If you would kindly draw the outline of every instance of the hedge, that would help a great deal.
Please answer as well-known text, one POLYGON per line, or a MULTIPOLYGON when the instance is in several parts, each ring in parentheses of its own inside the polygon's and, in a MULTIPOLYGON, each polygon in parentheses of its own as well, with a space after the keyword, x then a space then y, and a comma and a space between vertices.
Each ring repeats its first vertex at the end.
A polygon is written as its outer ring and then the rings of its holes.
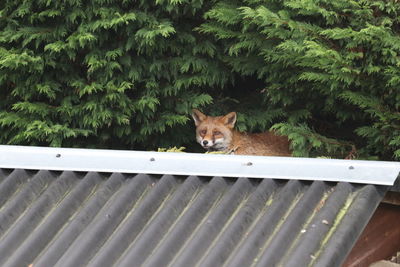
POLYGON ((349 1, 345 0, 317 1, 233 1, 229 0, 209 1, 194 0, 122 1, 109 0, 19 1, 4 0, 0 5, 0 143, 7 144, 154 150, 158 147, 185 146, 191 151, 200 151, 194 139, 194 127, 189 115, 193 107, 210 114, 220 114, 235 110, 239 114, 237 126, 242 131, 262 131, 272 129, 291 138, 295 156, 327 156, 331 157, 394 160, 400 159, 400 59, 399 17, 400 7, 396 1, 349 1))

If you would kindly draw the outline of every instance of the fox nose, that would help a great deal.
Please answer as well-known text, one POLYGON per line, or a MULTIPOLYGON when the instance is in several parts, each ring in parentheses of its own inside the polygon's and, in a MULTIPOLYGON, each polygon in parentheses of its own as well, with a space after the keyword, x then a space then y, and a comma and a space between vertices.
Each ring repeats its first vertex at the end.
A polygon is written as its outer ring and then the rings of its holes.
POLYGON ((205 147, 208 143, 208 141, 207 140, 203 140, 202 142, 205 147))

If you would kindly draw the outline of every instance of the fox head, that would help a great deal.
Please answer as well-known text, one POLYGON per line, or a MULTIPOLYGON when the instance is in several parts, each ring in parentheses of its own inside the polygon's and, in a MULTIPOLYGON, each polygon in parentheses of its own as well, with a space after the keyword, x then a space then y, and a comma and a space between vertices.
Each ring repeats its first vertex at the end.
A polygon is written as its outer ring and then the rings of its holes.
POLYGON ((208 116, 196 109, 194 109, 192 114, 196 127, 196 138, 198 143, 204 148, 209 151, 223 151, 227 149, 230 145, 232 141, 233 130, 237 117, 235 112, 231 112, 224 116, 218 116, 216 117, 208 116))

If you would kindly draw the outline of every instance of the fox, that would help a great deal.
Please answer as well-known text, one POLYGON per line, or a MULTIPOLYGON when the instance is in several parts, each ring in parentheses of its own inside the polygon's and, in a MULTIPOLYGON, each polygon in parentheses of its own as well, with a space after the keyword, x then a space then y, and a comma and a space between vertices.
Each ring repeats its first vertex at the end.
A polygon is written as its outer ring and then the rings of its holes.
POLYGON ((208 116, 196 109, 192 109, 192 115, 196 128, 196 140, 204 149, 210 152, 220 152, 228 154, 241 155, 274 156, 292 156, 289 139, 285 136, 276 135, 274 131, 269 131, 262 133, 254 133, 240 132, 234 129, 237 117, 236 112, 231 112, 223 116, 208 116))

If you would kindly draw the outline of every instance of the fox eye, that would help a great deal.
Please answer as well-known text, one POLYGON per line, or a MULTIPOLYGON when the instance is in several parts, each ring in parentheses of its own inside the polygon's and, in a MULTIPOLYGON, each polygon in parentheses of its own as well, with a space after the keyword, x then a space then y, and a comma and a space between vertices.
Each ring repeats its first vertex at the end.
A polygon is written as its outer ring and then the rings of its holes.
POLYGON ((214 131, 214 133, 213 131, 214 135, 219 135, 223 134, 219 131, 214 131))
POLYGON ((207 130, 201 130, 200 133, 201 135, 205 135, 207 132, 207 130))

